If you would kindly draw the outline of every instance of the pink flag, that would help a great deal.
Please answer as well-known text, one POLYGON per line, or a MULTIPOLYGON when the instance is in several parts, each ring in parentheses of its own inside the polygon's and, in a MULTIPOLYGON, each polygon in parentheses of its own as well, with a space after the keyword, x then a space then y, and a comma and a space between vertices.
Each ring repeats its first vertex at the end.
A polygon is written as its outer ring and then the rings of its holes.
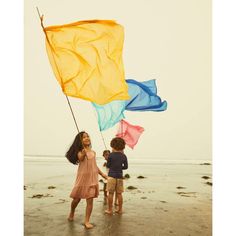
POLYGON ((139 126, 132 125, 122 119, 119 124, 118 134, 117 132, 116 137, 120 137, 123 138, 128 146, 133 149, 134 147, 137 143, 140 136, 144 130, 144 128, 139 126))

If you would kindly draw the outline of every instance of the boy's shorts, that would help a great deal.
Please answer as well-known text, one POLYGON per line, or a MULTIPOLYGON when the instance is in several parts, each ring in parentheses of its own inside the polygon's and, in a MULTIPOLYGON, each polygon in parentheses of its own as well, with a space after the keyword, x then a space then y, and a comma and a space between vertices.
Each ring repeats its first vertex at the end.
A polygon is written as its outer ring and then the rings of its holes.
POLYGON ((123 179, 117 179, 112 177, 108 177, 107 182, 107 191, 111 193, 118 192, 116 193, 120 193, 124 192, 123 179))

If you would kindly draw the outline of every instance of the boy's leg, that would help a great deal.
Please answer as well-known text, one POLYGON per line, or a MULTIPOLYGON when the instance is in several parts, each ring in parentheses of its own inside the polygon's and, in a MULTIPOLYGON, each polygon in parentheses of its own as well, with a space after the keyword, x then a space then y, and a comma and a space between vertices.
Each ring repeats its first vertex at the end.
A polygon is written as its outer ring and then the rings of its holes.
POLYGON ((104 198, 107 198, 108 196, 107 187, 107 183, 104 183, 103 190, 104 194, 104 198))
POLYGON ((108 177, 107 183, 108 199, 108 208, 105 212, 105 213, 110 214, 112 214, 112 210, 113 200, 114 193, 116 184, 116 179, 111 177, 108 177))
POLYGON ((81 199, 73 199, 71 203, 71 209, 68 219, 69 221, 73 221, 74 217, 75 210, 77 206, 81 199))
POLYGON ((118 206, 118 203, 117 192, 115 192, 115 200, 114 205, 117 206, 118 206))
POLYGON ((113 200, 114 193, 110 192, 109 191, 108 198, 108 208, 105 212, 105 213, 110 214, 112 214, 112 210, 113 200))
POLYGON ((93 228, 93 225, 89 223, 89 220, 92 212, 93 206, 93 198, 88 198, 90 199, 86 199, 87 203, 86 209, 85 222, 84 224, 87 229, 93 228))
POLYGON ((122 213, 123 201, 122 192, 123 194, 124 188, 123 179, 117 179, 117 184, 116 191, 118 202, 118 210, 116 210, 116 212, 121 214, 122 213))
POLYGON ((122 213, 123 200, 122 193, 117 193, 118 203, 118 210, 115 212, 119 213, 122 213))

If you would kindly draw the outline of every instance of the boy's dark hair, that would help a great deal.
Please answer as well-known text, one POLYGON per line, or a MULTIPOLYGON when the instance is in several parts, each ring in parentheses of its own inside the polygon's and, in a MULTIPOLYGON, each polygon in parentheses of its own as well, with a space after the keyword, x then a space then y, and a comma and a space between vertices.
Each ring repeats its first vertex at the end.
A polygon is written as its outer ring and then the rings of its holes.
POLYGON ((126 144, 124 140, 125 139, 123 139, 119 137, 115 137, 117 138, 113 138, 110 143, 110 146, 115 149, 118 150, 122 150, 124 149, 126 144))
POLYGON ((103 156, 107 153, 111 154, 110 153, 110 150, 104 150, 103 152, 103 156))
POLYGON ((66 154, 67 155, 65 155, 69 162, 71 162, 73 164, 77 165, 79 163, 78 156, 78 152, 81 151, 82 151, 83 147, 82 140, 84 133, 87 133, 84 131, 80 132, 76 135, 76 136, 72 144, 66 154))

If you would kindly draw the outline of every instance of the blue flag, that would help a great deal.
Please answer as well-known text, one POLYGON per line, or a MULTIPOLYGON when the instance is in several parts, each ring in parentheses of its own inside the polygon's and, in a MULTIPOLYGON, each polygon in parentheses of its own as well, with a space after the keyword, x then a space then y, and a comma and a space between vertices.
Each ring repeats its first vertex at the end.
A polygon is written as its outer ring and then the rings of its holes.
POLYGON ((157 89, 156 84, 154 79, 152 80, 141 82, 136 81, 131 79, 126 80, 126 81, 128 85, 128 92, 131 98, 131 99, 125 101, 126 105, 125 106, 125 110, 134 111, 163 111, 167 109, 167 102, 165 101, 162 102, 160 97, 157 94, 157 89))
POLYGON ((153 111, 157 112, 167 110, 167 102, 165 101, 162 102, 160 97, 157 94, 157 89, 156 84, 154 79, 148 81, 140 82, 130 79, 126 80, 128 87, 128 92, 130 96, 130 100, 122 100, 113 101, 109 103, 104 105, 100 105, 92 103, 96 110, 98 117, 98 122, 100 131, 102 131, 112 127, 122 119, 125 118, 124 113, 125 110, 132 111, 153 111))

